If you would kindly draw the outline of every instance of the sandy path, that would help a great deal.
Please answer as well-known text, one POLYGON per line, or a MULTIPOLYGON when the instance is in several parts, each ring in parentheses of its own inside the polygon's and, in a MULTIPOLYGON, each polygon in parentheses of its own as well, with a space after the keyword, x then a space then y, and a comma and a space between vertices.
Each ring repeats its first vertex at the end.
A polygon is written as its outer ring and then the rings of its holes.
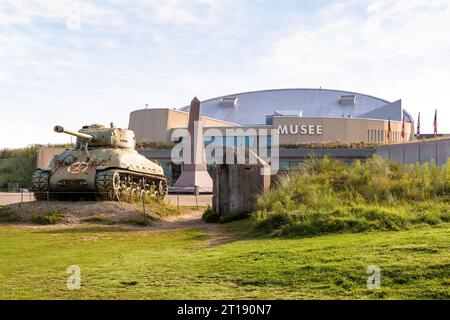
POLYGON ((202 220, 203 210, 196 210, 183 215, 163 217, 160 221, 158 221, 152 226, 149 229, 154 232, 159 231, 171 230, 186 229, 199 229, 206 233, 209 238, 208 242, 209 246, 215 246, 231 241, 231 234, 227 233, 220 229, 218 224, 212 223, 207 223, 202 220))

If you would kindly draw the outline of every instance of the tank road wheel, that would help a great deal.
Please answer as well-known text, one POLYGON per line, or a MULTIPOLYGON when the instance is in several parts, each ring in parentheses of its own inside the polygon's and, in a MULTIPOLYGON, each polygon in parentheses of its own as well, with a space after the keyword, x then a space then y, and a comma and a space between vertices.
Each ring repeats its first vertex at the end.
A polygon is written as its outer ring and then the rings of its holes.
POLYGON ((167 184, 165 180, 160 180, 157 184, 156 192, 155 194, 155 198, 159 200, 163 200, 165 196, 167 193, 167 184))
POLYGON ((41 170, 36 170, 38 171, 35 171, 31 179, 31 190, 34 192, 36 200, 47 200, 47 194, 49 191, 49 184, 50 172, 41 170))
POLYGON ((123 184, 122 187, 122 191, 121 196, 119 201, 127 202, 131 202, 132 194, 132 188, 129 186, 125 184, 123 184))
POLYGON ((119 172, 115 171, 113 176, 112 183, 112 187, 111 194, 112 192, 110 199, 114 199, 115 200, 120 201, 122 191, 121 187, 121 183, 120 176, 119 172))
POLYGON ((144 191, 145 198, 154 198, 160 200, 164 198, 167 193, 167 181, 163 178, 148 176, 134 173, 123 170, 110 169, 110 170, 101 171, 97 172, 96 179, 96 183, 97 193, 100 199, 105 200, 112 200, 122 202, 130 202, 130 203, 142 201, 142 191, 144 191))
POLYGON ((108 170, 101 172, 97 173, 96 179, 96 183, 97 191, 99 198, 103 200, 114 200, 121 201, 122 188, 121 186, 120 173, 115 170, 108 170))
POLYGON ((137 202, 140 200, 141 196, 141 189, 139 185, 133 184, 131 188, 130 194, 131 194, 130 198, 130 202, 132 203, 137 202))
POLYGON ((144 192, 144 198, 146 202, 149 199, 153 198, 153 194, 152 194, 151 190, 150 190, 146 188, 144 192))

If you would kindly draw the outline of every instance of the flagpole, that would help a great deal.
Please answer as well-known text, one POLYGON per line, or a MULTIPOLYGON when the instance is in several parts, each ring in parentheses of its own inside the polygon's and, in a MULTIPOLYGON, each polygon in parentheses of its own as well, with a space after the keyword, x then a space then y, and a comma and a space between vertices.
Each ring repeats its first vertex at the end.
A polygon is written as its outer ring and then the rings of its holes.
POLYGON ((390 144, 391 138, 391 123, 390 116, 388 122, 387 137, 387 143, 390 144))
POLYGON ((435 115, 433 124, 434 128, 434 138, 437 139, 437 109, 435 109, 435 115))
POLYGON ((419 111, 418 117, 417 128, 416 132, 417 136, 417 138, 420 142, 420 113, 419 111))

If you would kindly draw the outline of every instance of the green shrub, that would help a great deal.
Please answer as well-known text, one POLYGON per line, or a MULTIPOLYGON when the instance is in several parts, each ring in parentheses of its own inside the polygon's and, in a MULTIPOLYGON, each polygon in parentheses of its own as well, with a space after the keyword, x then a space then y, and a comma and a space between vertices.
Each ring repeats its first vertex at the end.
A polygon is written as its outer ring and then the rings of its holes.
POLYGON ((202 218, 205 222, 212 223, 218 223, 220 220, 220 215, 214 211, 212 209, 209 205, 205 211, 202 216, 202 218))
POLYGON ((32 217, 31 221, 34 223, 44 225, 51 225, 61 223, 65 220, 65 216, 55 209, 54 211, 50 211, 43 215, 40 215, 32 217))
POLYGON ((301 148, 306 149, 329 149, 352 148, 372 148, 377 145, 372 143, 359 142, 343 143, 338 141, 334 142, 330 141, 331 142, 310 142, 306 143, 302 142, 292 143, 281 144, 279 148, 286 149, 297 149, 301 148))
POLYGON ((245 212, 231 213, 224 213, 222 214, 216 213, 209 205, 203 214, 202 218, 205 222, 212 223, 227 223, 239 220, 248 218, 249 217, 249 213, 245 212))
POLYGON ((149 149, 153 150, 168 149, 172 149, 176 144, 172 142, 153 142, 145 141, 146 140, 139 142, 136 144, 136 148, 139 149, 149 149))

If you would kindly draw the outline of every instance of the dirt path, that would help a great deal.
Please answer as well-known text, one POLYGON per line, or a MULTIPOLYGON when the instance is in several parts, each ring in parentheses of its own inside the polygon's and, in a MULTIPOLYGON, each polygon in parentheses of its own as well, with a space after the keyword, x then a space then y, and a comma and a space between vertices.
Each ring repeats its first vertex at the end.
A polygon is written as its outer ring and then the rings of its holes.
POLYGON ((210 246, 216 246, 231 241, 232 238, 230 234, 220 229, 218 224, 212 223, 207 223, 202 220, 203 210, 196 210, 185 214, 162 217, 160 221, 156 221, 153 225, 147 228, 149 232, 150 231, 154 232, 170 230, 189 229, 199 229, 206 233, 209 237, 208 244, 210 246))

